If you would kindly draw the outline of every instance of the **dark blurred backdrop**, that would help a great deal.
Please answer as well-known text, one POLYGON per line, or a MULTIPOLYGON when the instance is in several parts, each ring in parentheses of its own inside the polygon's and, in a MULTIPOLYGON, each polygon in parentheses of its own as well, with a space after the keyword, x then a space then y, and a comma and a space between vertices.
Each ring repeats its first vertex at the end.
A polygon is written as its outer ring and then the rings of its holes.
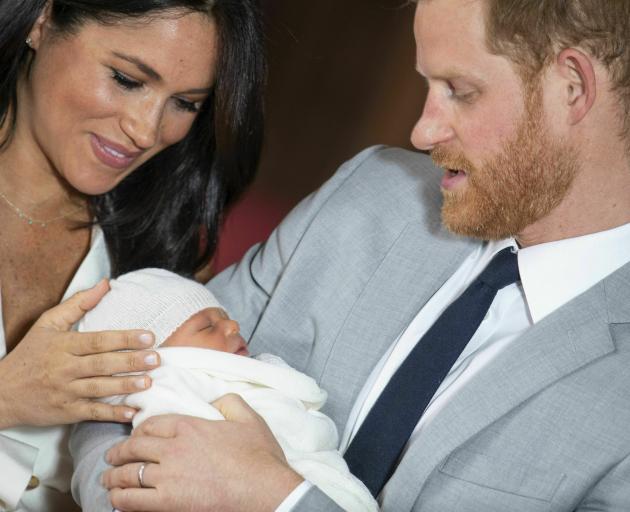
POLYGON ((413 7, 404 0, 264 0, 270 67, 266 106, 267 112, 266 141, 258 177, 253 187, 227 217, 215 264, 217 270, 238 259, 249 245, 265 238, 286 213, 301 199, 324 182, 340 164, 365 147, 376 144, 384 144, 409 147, 409 134, 420 113, 425 95, 424 85, 414 70, 413 7))

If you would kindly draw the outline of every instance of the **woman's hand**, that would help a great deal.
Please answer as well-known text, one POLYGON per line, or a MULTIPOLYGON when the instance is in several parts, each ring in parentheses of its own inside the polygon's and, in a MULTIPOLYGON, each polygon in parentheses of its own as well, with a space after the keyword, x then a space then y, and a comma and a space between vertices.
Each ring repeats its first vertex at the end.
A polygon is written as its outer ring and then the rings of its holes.
POLYGON ((134 351, 150 347, 153 343, 153 335, 145 331, 120 331, 89 333, 69 332, 73 324, 80 320, 86 312, 95 307, 110 287, 104 279, 93 288, 76 294, 66 301, 42 314, 15 349, 0 361, 0 429, 21 425, 40 426, 73 423, 86 420, 129 422, 136 411, 131 407, 110 405, 93 400, 99 397, 137 392, 150 386, 150 377, 143 375, 112 377, 112 374, 145 371, 159 366, 159 357, 155 351, 134 351), (129 352, 115 352, 125 349, 134 350, 129 352))

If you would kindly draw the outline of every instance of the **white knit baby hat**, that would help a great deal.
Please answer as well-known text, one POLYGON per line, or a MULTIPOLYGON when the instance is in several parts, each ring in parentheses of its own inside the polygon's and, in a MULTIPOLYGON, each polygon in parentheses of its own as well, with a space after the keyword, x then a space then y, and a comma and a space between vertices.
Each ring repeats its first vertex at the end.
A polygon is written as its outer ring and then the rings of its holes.
POLYGON ((155 334, 155 346, 159 346, 188 318, 202 309, 212 307, 223 308, 212 293, 204 286, 192 280, 162 269, 150 268, 130 272, 110 281, 110 290, 95 308, 87 313, 79 323, 78 330, 84 332, 111 330, 143 329, 151 331, 155 334))

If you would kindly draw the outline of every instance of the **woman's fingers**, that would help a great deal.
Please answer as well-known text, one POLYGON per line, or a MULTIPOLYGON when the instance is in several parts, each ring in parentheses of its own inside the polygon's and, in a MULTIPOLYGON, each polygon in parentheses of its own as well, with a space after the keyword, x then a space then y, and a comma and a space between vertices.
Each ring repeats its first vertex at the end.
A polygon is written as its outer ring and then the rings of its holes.
POLYGON ((127 351, 125 352, 111 352, 88 355, 76 358, 74 374, 75 378, 80 378, 104 376, 127 373, 147 371, 156 368, 160 362, 159 356, 156 352, 150 351, 127 351))
POLYGON ((129 423, 137 411, 132 408, 124 406, 114 406, 94 401, 84 400, 76 403, 73 408, 77 418, 72 422, 83 421, 103 421, 125 423, 129 423))
POLYGON ((109 290, 109 285, 106 280, 102 280, 90 289, 78 292, 62 303, 41 315, 35 325, 41 327, 52 329, 59 331, 67 331, 86 314, 85 313, 95 307, 101 299, 109 290))
POLYGON ((72 341, 69 347, 69 351, 76 355, 84 355, 104 353, 113 351, 146 349, 152 347, 154 338, 151 332, 136 330, 128 331, 109 331, 91 332, 73 333, 72 341))
POLYGON ((137 376, 103 377, 98 377, 79 379, 73 381, 70 385, 70 390, 77 396, 84 398, 98 398, 116 395, 124 395, 141 391, 150 387, 151 383, 151 379, 146 375, 135 375, 137 376))
POLYGON ((153 344, 153 335, 145 331, 117 331, 94 333, 67 332, 70 327, 101 299, 108 289, 108 283, 103 281, 93 288, 76 294, 60 305, 44 313, 14 349, 0 363, 3 385, 0 390, 0 403, 3 413, 0 418, 0 429, 20 425, 40 426, 71 423, 86 420, 129 422, 136 411, 132 408, 101 403, 91 399, 112 395, 121 395, 146 389, 150 384, 150 377, 139 375, 116 375, 148 371, 160 365, 159 354, 149 349, 153 344))

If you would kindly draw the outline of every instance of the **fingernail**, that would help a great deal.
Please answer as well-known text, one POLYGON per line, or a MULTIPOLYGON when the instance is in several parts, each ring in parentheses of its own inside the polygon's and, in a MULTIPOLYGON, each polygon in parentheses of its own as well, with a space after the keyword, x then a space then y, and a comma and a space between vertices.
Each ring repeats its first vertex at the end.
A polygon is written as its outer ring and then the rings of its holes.
POLYGON ((148 365, 152 365, 151 366, 157 365, 158 361, 157 354, 153 353, 148 355, 144 358, 144 362, 148 365))
POLYGON ((135 413, 131 411, 125 411, 124 413, 124 417, 127 419, 132 419, 134 417, 135 413))
POLYGON ((153 342, 153 335, 149 333, 144 333, 139 336, 139 338, 140 342, 145 345, 150 346, 152 346, 153 342))
POLYGON ((143 378, 136 379, 134 382, 134 384, 137 389, 145 389, 146 387, 146 380, 143 376, 143 378))

